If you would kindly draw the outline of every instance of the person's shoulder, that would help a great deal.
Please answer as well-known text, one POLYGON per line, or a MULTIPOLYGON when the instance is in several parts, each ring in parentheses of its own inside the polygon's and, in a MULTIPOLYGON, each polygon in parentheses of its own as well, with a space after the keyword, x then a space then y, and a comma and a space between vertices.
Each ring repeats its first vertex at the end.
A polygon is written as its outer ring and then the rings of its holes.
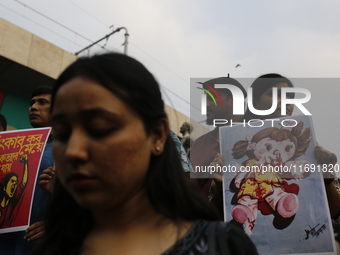
POLYGON ((175 143, 177 146, 177 144, 181 144, 180 140, 176 134, 171 130, 169 130, 169 134, 172 139, 175 143))
POLYGON ((195 138, 194 145, 197 144, 206 143, 208 141, 212 140, 211 136, 211 132, 213 132, 211 131, 207 133, 205 133, 205 134, 201 136, 196 139, 195 138))
POLYGON ((249 238, 243 231, 243 230, 229 223, 204 220, 199 220, 193 224, 193 225, 183 237, 177 241, 175 245, 162 254, 163 255, 190 254, 215 254, 248 255, 256 255, 258 254, 254 245, 249 238))
POLYGON ((200 140, 208 138, 212 132, 213 131, 210 131, 206 133, 196 139, 196 140, 200 140))

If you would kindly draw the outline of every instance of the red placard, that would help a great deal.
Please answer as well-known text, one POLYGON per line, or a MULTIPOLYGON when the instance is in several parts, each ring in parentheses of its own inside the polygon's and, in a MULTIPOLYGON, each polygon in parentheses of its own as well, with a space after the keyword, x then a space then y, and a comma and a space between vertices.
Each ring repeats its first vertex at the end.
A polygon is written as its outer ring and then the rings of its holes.
POLYGON ((0 233, 12 232, 26 229, 29 224, 30 214, 33 201, 34 189, 40 163, 45 146, 47 140, 51 129, 49 128, 37 128, 32 129, 9 131, 0 133, 0 233))

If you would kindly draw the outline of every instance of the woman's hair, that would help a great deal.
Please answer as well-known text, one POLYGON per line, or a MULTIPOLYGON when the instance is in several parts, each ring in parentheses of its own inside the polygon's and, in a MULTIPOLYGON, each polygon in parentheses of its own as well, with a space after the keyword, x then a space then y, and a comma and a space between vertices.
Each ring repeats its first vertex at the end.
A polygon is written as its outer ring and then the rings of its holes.
MULTIPOLYGON (((256 79, 254 81, 251 86, 252 90, 252 99, 253 103, 258 101, 264 92, 280 83, 287 83, 289 87, 293 87, 293 85, 291 81, 287 78, 279 74, 274 73, 270 73, 268 74, 262 75, 256 79)), ((248 108, 243 118, 247 121, 251 119, 261 119, 264 117, 256 115, 250 112, 248 108)))
POLYGON ((290 131, 284 128, 279 129, 275 127, 271 127, 263 129, 255 134, 251 139, 247 140, 242 140, 235 143, 232 150, 232 154, 235 159, 239 159, 246 155, 247 155, 249 159, 256 159, 253 150, 248 146, 253 143, 257 143, 263 139, 267 137, 276 141, 283 141, 289 139, 294 143, 296 149, 294 154, 291 159, 295 159, 302 155, 304 155, 310 143, 310 128, 303 129, 303 122, 300 122, 290 131))
MULTIPOLYGON (((55 97, 60 87, 73 78, 80 77, 93 80, 107 89, 117 96, 126 104, 139 115, 144 125, 146 134, 150 134, 158 128, 161 120, 167 118, 159 86, 152 74, 139 62, 128 56, 116 53, 110 53, 79 59, 68 67, 57 80, 54 87, 52 101, 52 109, 55 101, 55 97)), ((161 214, 179 224, 183 220, 193 221, 198 219, 217 220, 219 216, 199 195, 188 188, 178 151, 169 134, 162 154, 158 156, 151 156, 150 164, 145 183, 148 197, 152 206, 161 214)), ((91 213, 78 205, 57 179, 55 183, 51 202, 47 212, 45 236, 34 254, 65 254, 79 250, 85 238, 92 228, 94 223, 91 213)))

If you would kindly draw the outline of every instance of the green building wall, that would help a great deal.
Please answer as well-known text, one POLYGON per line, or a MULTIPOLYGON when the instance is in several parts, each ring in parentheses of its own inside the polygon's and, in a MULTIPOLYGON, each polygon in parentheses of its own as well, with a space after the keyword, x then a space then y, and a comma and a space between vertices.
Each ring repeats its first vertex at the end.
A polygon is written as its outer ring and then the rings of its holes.
POLYGON ((28 110, 30 102, 30 99, 27 98, 16 93, 9 91, 7 91, 6 95, 5 95, 1 109, 1 114, 3 114, 6 118, 9 126, 11 126, 17 129, 23 129, 32 128, 29 121, 28 114, 28 110))

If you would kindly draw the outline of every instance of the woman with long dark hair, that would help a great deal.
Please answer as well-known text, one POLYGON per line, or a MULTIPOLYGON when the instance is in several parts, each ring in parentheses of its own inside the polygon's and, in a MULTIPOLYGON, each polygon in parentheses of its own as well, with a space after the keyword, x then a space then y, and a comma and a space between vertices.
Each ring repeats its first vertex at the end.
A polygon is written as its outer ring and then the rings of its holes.
POLYGON ((54 133, 53 151, 58 175, 54 187, 51 204, 47 213, 45 236, 33 253, 38 255, 71 254, 221 254, 226 251, 232 254, 257 254, 256 249, 249 239, 242 231, 224 223, 216 222, 219 218, 215 211, 195 193, 188 189, 178 152, 169 134, 169 125, 158 83, 147 69, 137 61, 125 55, 111 53, 87 58, 81 58, 66 69, 56 81, 53 95, 51 121, 54 133))

